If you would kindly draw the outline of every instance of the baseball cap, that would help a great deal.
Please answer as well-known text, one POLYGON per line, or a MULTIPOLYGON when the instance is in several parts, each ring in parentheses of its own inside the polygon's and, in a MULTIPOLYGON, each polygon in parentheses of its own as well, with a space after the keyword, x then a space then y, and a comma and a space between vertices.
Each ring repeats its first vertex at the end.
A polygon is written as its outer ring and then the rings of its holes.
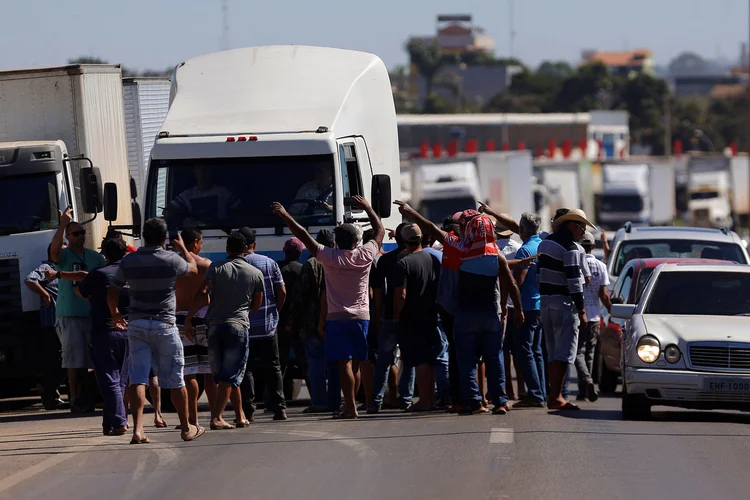
POLYGON ((402 228, 401 233, 402 237, 405 242, 411 243, 415 243, 421 241, 422 236, 422 232, 420 228, 415 224, 408 224, 402 228))
POLYGON ((583 236, 580 243, 583 246, 589 246, 593 247, 595 244, 595 239, 592 233, 588 231, 586 231, 583 236))
POLYGON ((292 237, 286 241, 283 247, 283 250, 285 253, 290 252, 297 252, 301 253, 304 249, 304 245, 297 237, 292 237))

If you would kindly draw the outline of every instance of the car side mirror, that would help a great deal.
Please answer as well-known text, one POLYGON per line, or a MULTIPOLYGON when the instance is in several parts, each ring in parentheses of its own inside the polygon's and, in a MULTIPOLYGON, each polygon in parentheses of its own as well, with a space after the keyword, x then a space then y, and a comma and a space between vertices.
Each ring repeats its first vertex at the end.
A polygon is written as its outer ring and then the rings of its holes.
POLYGON ((372 177, 371 196, 371 200, 372 206, 376 214, 382 218, 388 218, 391 213, 392 202, 391 195, 391 180, 389 175, 385 174, 377 174, 372 177))
POLYGON ((636 306, 632 304, 617 304, 612 306, 611 316, 617 318, 627 320, 631 319, 635 311, 636 306))
POLYGON ((84 213, 98 214, 102 212, 103 208, 103 190, 101 173, 98 167, 81 167, 79 171, 79 182, 81 189, 81 196, 84 213))

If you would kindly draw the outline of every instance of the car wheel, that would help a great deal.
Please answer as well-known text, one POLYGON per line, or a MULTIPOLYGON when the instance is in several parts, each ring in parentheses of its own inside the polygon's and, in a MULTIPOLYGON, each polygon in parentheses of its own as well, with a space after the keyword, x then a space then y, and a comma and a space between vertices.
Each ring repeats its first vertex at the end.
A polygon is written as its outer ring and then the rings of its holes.
POLYGON ((651 406, 644 394, 630 394, 624 393, 622 400, 622 408, 623 418, 626 420, 646 420, 650 418, 651 414, 651 406))

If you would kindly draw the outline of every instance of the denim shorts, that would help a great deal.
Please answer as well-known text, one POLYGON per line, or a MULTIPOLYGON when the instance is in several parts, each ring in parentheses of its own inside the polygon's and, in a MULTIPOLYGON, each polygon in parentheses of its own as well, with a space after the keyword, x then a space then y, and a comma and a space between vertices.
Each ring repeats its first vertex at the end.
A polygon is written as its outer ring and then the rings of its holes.
POLYGON ((149 375, 153 367, 153 375, 158 376, 160 388, 173 389, 184 387, 184 357, 183 346, 176 326, 157 321, 144 319, 130 321, 128 325, 128 333, 130 357, 129 366, 130 385, 147 385, 149 381, 149 375))
POLYGON ((78 369, 94 367, 90 357, 89 346, 91 338, 91 319, 88 317, 68 317, 58 316, 56 320, 56 332, 60 341, 62 349, 62 368, 78 369))
POLYGON ((230 383, 235 387, 239 387, 243 379, 249 355, 249 338, 247 328, 237 323, 227 322, 223 323, 210 325, 208 331, 208 353, 213 379, 216 384, 221 382, 230 383))
POLYGON ((369 325, 369 320, 338 320, 334 321, 326 321, 325 334, 325 357, 327 361, 367 360, 368 350, 367 336, 369 325))

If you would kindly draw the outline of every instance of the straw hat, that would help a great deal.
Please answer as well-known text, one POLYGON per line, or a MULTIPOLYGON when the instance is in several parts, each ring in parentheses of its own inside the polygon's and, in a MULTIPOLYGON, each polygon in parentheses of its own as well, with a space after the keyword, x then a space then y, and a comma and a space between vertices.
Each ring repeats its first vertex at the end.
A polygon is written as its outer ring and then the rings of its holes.
POLYGON ((593 228, 597 227, 587 219, 586 215, 583 210, 577 209, 570 209, 567 213, 559 217, 552 222, 552 228, 555 229, 562 224, 571 221, 575 221, 580 222, 584 224, 593 228))

